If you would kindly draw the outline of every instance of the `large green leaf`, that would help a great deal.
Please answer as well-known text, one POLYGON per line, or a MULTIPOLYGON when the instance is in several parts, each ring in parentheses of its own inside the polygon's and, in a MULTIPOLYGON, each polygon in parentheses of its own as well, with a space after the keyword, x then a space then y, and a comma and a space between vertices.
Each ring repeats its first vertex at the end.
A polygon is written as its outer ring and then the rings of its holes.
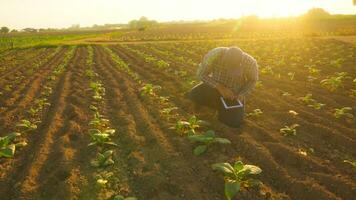
POLYGON ((207 146, 205 145, 200 145, 196 147, 193 152, 194 154, 194 155, 198 156, 205 152, 207 150, 207 146))
POLYGON ((9 158, 14 156, 16 147, 15 146, 14 144, 10 144, 12 145, 8 145, 7 147, 0 149, 0 157, 5 157, 9 158))
POLYGON ((243 167, 244 170, 249 170, 250 172, 250 174, 260 174, 262 172, 261 168, 258 167, 253 165, 244 165, 244 169, 243 167))
POLYGON ((228 163, 215 163, 217 164, 213 164, 212 167, 215 171, 216 170, 223 172, 225 174, 230 175, 234 174, 234 168, 228 163))
POLYGON ((8 145, 17 137, 21 135, 22 134, 18 133, 14 132, 15 133, 11 133, 7 135, 4 137, 0 137, 0 148, 4 148, 8 145))
POLYGON ((237 172, 243 169, 244 165, 242 161, 236 161, 234 164, 234 168, 236 172, 237 170, 237 172))
POLYGON ((228 200, 230 200, 239 192, 240 188, 240 183, 235 181, 229 181, 225 183, 225 195, 228 200))
POLYGON ((10 143, 10 141, 9 137, 5 136, 6 137, 0 137, 0 148, 4 148, 5 147, 10 143))
POLYGON ((231 144, 231 141, 225 138, 216 138, 215 137, 214 142, 222 144, 231 144))
POLYGON ((213 140, 213 138, 212 137, 208 137, 204 135, 188 135, 188 138, 190 141, 197 142, 207 143, 213 140))

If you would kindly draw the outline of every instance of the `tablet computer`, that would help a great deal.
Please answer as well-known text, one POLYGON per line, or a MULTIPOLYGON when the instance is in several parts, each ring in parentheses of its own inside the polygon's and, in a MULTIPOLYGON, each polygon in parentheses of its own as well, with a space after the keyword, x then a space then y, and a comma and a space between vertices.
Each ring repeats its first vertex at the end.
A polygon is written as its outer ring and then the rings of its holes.
POLYGON ((240 100, 229 100, 225 99, 222 97, 220 97, 222 103, 225 109, 239 108, 244 106, 243 105, 240 100))

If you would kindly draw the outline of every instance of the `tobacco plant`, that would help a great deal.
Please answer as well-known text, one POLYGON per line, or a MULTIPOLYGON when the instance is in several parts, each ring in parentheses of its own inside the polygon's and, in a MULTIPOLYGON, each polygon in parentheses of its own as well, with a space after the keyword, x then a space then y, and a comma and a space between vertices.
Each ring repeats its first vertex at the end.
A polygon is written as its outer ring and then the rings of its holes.
POLYGON ((19 133, 12 133, 0 138, 0 158, 3 157, 10 158, 14 156, 15 152, 17 147, 21 147, 27 145, 27 143, 26 142, 22 142, 14 143, 14 140, 22 134, 19 133))
POLYGON ((298 99, 307 104, 313 103, 316 101, 312 98, 312 94, 308 93, 307 95, 303 97, 299 97, 298 99))
POLYGON ((102 84, 98 81, 92 81, 91 83, 90 81, 90 86, 89 86, 92 91, 94 92, 93 99, 97 100, 98 101, 102 100, 103 97, 102 97, 105 93, 105 89, 102 84))
POLYGON ((111 142, 111 140, 110 136, 114 134, 115 132, 115 130, 113 129, 107 129, 102 131, 98 129, 90 129, 89 132, 91 138, 91 142, 88 146, 98 145, 100 146, 104 145, 104 144, 117 146, 117 144, 113 142, 111 142))
POLYGON ((209 130, 204 133, 205 134, 199 135, 189 135, 188 138, 190 141, 200 143, 197 147, 195 147, 193 151, 194 155, 198 156, 202 154, 213 144, 231 144, 231 141, 225 138, 216 137, 215 133, 213 130, 209 130))
POLYGON ((40 122, 39 121, 35 123, 32 123, 31 121, 24 119, 25 120, 21 120, 20 123, 16 124, 17 127, 23 128, 25 132, 27 132, 32 131, 37 129, 37 127, 36 123, 40 122))
POLYGON ((196 116, 192 116, 188 121, 178 120, 174 128, 173 126, 172 128, 177 130, 180 134, 185 135, 183 134, 189 135, 193 135, 196 133, 196 129, 203 127, 208 125, 208 123, 202 120, 199 120, 196 116))
POLYGON ((339 73, 335 73, 335 75, 333 76, 328 77, 328 78, 321 81, 321 86, 327 89, 332 92, 337 90, 339 87, 343 87, 343 82, 346 77, 347 79, 347 73, 345 72, 341 72, 339 73))
POLYGON ((350 107, 342 107, 344 108, 336 109, 335 110, 334 114, 335 118, 339 119, 338 118, 346 117, 351 119, 354 118, 354 115, 350 113, 352 110, 352 108, 350 107))
POLYGON ((258 117, 262 115, 264 113, 260 110, 262 109, 254 109, 253 112, 247 114, 247 116, 251 116, 258 117))
POLYGON ((212 165, 213 169, 221 172, 224 174, 225 186, 225 195, 227 199, 227 200, 231 200, 241 189, 242 188, 247 188, 259 186, 262 184, 259 180, 255 179, 254 176, 259 174, 263 171, 257 166, 251 165, 246 165, 241 161, 236 161, 233 166, 229 163, 217 163, 212 165))
POLYGON ((298 124, 294 124, 290 126, 285 126, 285 127, 280 129, 280 133, 281 133, 286 136, 289 135, 296 135, 297 131, 296 128, 300 126, 298 124))
POLYGON ((295 72, 289 72, 287 75, 289 76, 290 80, 294 80, 295 74, 295 72))
POLYGON ((150 84, 145 84, 140 90, 140 95, 142 96, 151 95, 155 95, 155 91, 158 90, 162 89, 160 88, 162 87, 150 84))
POLYGON ((113 153, 113 151, 112 150, 108 150, 103 153, 98 153, 96 158, 95 159, 91 161, 91 165, 95 167, 99 167, 100 168, 109 166, 114 164, 114 160, 112 159, 113 153))
POLYGON ((124 196, 120 195, 116 195, 113 200, 137 200, 137 198, 133 197, 127 197, 125 198, 124 196))
MULTIPOLYGON (((109 120, 102 117, 104 116, 100 115, 98 111, 97 110, 94 114, 94 118, 89 122, 89 126, 90 125, 95 128, 100 129, 107 128, 109 124, 109 120)), ((92 108, 94 108, 93 106, 92 108)))
POLYGON ((319 110, 327 104, 325 104, 317 102, 312 103, 314 104, 310 104, 307 106, 312 107, 317 110, 319 110))

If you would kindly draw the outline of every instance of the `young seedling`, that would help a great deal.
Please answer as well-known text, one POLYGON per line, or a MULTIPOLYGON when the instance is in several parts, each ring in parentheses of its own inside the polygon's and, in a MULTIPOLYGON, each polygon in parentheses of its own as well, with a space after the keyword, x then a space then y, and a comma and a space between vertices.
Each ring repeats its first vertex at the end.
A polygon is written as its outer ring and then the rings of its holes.
POLYGON ((109 129, 102 131, 101 131, 98 129, 90 129, 89 132, 92 142, 87 146, 100 145, 98 146, 104 145, 104 144, 117 146, 117 144, 113 142, 111 142, 110 136, 114 134, 115 132, 115 130, 113 129, 109 129))
POLYGON ((37 129, 37 127, 36 123, 40 123, 38 122, 40 121, 33 123, 31 121, 24 119, 25 120, 21 120, 20 123, 16 124, 16 128, 17 127, 23 128, 25 132, 27 132, 32 131, 37 129))
POLYGON ((47 97, 49 97, 52 93, 53 92, 51 87, 46 86, 45 85, 44 90, 41 94, 47 97))
POLYGON ((196 133, 196 129, 201 127, 203 126, 207 126, 208 124, 208 123, 202 120, 199 120, 196 116, 192 116, 188 121, 183 121, 181 120, 177 121, 176 125, 173 128, 177 130, 180 134, 184 135, 185 134, 189 135, 193 135, 196 133))
POLYGON ((295 74, 295 72, 289 72, 287 75, 289 76, 290 80, 294 80, 295 74))
POLYGON ((174 115, 172 113, 173 111, 179 109, 176 107, 168 107, 170 108, 165 108, 160 111, 161 114, 165 116, 168 120, 172 118, 174 115))
POLYGON ((254 175, 258 175, 263 171, 257 166, 252 165, 248 165, 242 164, 244 163, 240 161, 236 161, 233 166, 229 163, 217 163, 212 165, 213 169, 221 172, 224 174, 225 186, 225 195, 227 199, 227 200, 231 200, 240 190, 242 188, 248 188, 252 187, 259 186, 262 184, 259 180, 253 178, 254 175))
POLYGON ((335 73, 335 75, 327 78, 328 79, 325 79, 320 82, 322 87, 326 88, 327 89, 332 92, 337 90, 339 87, 343 87, 343 80, 348 77, 346 72, 341 72, 339 73, 335 73))
POLYGON ((194 155, 198 156, 204 153, 211 145, 216 143, 221 144, 231 144, 231 141, 225 138, 222 138, 216 137, 215 133, 213 130, 209 130, 204 133, 205 134, 199 135, 189 135, 188 138, 190 141, 199 143, 201 144, 196 147, 195 147, 193 151, 194 155))
POLYGON ((93 79, 93 78, 98 76, 97 72, 96 74, 92 69, 88 69, 85 71, 85 75, 91 79, 93 79))
POLYGON ((137 200, 137 198, 133 197, 127 197, 125 198, 124 196, 120 195, 116 195, 113 200, 137 200))
POLYGON ((43 99, 39 99, 35 100, 35 103, 40 111, 41 110, 46 106, 48 106, 52 105, 48 102, 47 98, 41 98, 43 99))
POLYGON ((98 153, 96 158, 95 159, 91 161, 91 165, 94 167, 102 168, 111 165, 115 164, 113 158, 112 160, 113 152, 112 150, 108 150, 103 153, 98 153))
POLYGON ((297 131, 296 128, 300 126, 298 124, 294 124, 290 126, 285 126, 285 127, 280 129, 280 133, 281 133, 285 136, 292 135, 296 135, 297 131))
POLYGON ((352 110, 352 108, 350 107, 342 107, 344 108, 336 109, 335 110, 334 114, 335 118, 337 118, 338 119, 343 117, 350 118, 350 119, 354 118, 354 115, 350 113, 352 110))
POLYGON ((168 115, 172 113, 171 112, 178 109, 178 107, 168 107, 170 108, 165 108, 160 111, 160 113, 164 115, 168 115))
POLYGON ((110 178, 112 178, 114 175, 114 173, 112 172, 103 171, 101 172, 97 175, 96 176, 95 178, 98 185, 98 186, 102 187, 106 187, 107 184, 110 178))
POLYGON ((169 101, 169 97, 160 96, 159 99, 161 104, 167 103, 169 101))
POLYGON ((329 63, 334 67, 339 68, 341 67, 344 60, 341 58, 336 59, 338 60, 334 60, 329 63))
POLYGON ((311 104, 315 102, 316 101, 312 98, 312 94, 308 93, 307 95, 303 97, 299 97, 298 99, 307 104, 311 104))
POLYGON ((103 116, 98 113, 100 112, 95 112, 94 117, 89 123, 89 125, 93 127, 98 129, 102 129, 108 127, 109 123, 109 120, 104 118, 103 117, 103 116))
POLYGON ((27 145, 27 143, 25 142, 13 143, 15 139, 21 135, 20 133, 12 133, 8 135, 3 137, 0 137, 0 158, 3 157, 10 158, 14 156, 16 148, 19 147, 21 147, 27 145))
POLYGON ((307 68, 309 69, 309 74, 313 76, 318 76, 319 75, 321 70, 316 68, 311 67, 307 68))
POLYGON ((356 90, 355 89, 351 89, 350 93, 350 97, 352 97, 356 98, 356 90))
POLYGON ((319 110, 327 104, 325 104, 317 102, 312 103, 314 104, 309 104, 308 107, 312 107, 317 110, 319 110))
POLYGON ((260 110, 262 109, 254 109, 253 112, 247 114, 247 116, 249 116, 258 117, 262 115, 264 113, 260 110))
POLYGON ((90 105, 89 108, 90 110, 96 113, 98 113, 98 108, 96 106, 92 105, 90 105))
POLYGON ((32 107, 27 111, 31 116, 32 117, 33 117, 37 115, 37 114, 40 110, 38 108, 34 108, 32 107))
POLYGON ((91 81, 93 82, 90 82, 90 89, 94 92, 93 99, 99 101, 103 99, 103 97, 102 97, 105 93, 105 89, 101 83, 97 81, 95 82, 91 81))
POLYGON ((11 92, 12 91, 12 87, 14 86, 11 85, 6 85, 4 88, 5 91, 7 92, 11 92))
POLYGON ((157 67, 161 69, 165 69, 169 67, 170 66, 169 63, 166 62, 162 60, 159 60, 157 63, 157 67))
POLYGON ((273 75, 274 73, 272 67, 268 66, 261 68, 260 72, 261 70, 261 74, 268 74, 273 75))
POLYGON ((263 85, 262 81, 257 81, 255 86, 257 90, 258 89, 259 89, 263 87, 263 85))
POLYGON ((160 86, 155 86, 151 84, 145 84, 140 90, 140 95, 143 96, 150 95, 154 96, 155 95, 155 91, 158 90, 162 89, 161 88, 160 86))

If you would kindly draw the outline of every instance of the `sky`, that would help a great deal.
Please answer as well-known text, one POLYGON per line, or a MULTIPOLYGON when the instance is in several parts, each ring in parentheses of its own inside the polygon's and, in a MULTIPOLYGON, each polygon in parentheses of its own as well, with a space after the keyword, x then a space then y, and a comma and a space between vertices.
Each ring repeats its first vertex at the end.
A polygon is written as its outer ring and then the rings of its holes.
POLYGON ((356 6, 351 5, 353 0, 0 0, 0 26, 6 26, 12 29, 20 29, 28 27, 37 28, 63 28, 68 27, 74 24, 80 24, 80 26, 90 26, 94 24, 119 23, 125 23, 131 20, 144 16, 162 22, 166 21, 189 20, 207 20, 221 18, 238 18, 242 16, 250 15, 254 14, 260 17, 274 17, 295 16, 304 13, 309 9, 315 7, 323 8, 333 14, 356 14, 356 6))

